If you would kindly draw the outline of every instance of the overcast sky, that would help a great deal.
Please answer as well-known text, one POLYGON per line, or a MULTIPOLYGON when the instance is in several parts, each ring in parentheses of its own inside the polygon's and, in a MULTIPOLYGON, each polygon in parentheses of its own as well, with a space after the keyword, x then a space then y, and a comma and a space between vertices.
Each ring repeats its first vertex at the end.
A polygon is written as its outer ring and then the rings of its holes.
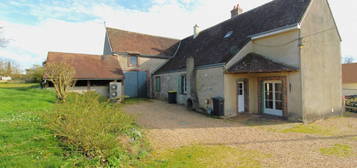
MULTIPOLYGON (((180 39, 192 34, 194 24, 200 25, 201 29, 205 29, 229 18, 230 18, 230 10, 239 2, 242 8, 246 11, 270 1, 271 0, 154 0, 0 0, 0 27, 4 28, 1 35, 11 40, 6 48, 0 48, 0 58, 6 58, 14 60, 20 64, 24 69, 30 67, 34 64, 41 64, 45 59, 48 51, 53 51, 96 54, 102 54, 105 33, 104 22, 110 27, 151 34, 176 38, 180 39)), ((352 57, 357 61, 357 13, 357 0, 329 0, 343 40, 342 47, 342 55, 352 57)))

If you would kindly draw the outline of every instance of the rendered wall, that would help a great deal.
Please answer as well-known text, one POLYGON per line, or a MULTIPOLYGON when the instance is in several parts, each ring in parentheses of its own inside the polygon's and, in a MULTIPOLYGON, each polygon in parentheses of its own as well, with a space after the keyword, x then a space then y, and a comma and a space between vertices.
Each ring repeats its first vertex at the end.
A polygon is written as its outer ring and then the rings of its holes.
POLYGON ((224 72, 223 67, 217 67, 219 68, 199 69, 197 70, 196 81, 197 94, 199 101, 200 108, 202 108, 206 111, 210 108, 212 109, 213 107, 211 99, 213 97, 220 97, 224 98, 224 72))
POLYGON ((304 121, 308 122, 333 116, 343 115, 342 94, 342 74, 341 70, 342 68, 340 63, 341 59, 340 40, 327 0, 313 0, 301 24, 301 35, 303 46, 301 49, 301 60, 302 82, 302 96, 304 117, 304 121))
POLYGON ((91 86, 89 91, 88 88, 89 87, 75 87, 70 90, 70 91, 78 93, 82 93, 90 91, 94 91, 101 95, 105 97, 109 97, 109 87, 105 86, 91 86))
POLYGON ((258 93, 259 87, 258 78, 265 77, 287 77, 287 93, 287 107, 288 119, 296 121, 297 120, 302 120, 302 116, 301 107, 299 103, 300 98, 299 77, 298 79, 299 74, 297 71, 292 73, 271 73, 249 74, 224 74, 224 82, 225 104, 225 113, 229 116, 235 116, 238 114, 237 110, 238 106, 237 95, 237 81, 244 79, 248 79, 248 86, 244 87, 248 87, 249 105, 249 113, 253 113, 255 114, 259 113, 259 106, 258 93))
MULTIPOLYGON (((219 96, 224 98, 224 94, 223 92, 224 88, 224 84, 223 67, 215 67, 217 68, 197 69, 196 72, 196 86, 199 103, 200 108, 204 111, 206 111, 210 108, 212 108, 212 103, 211 98, 219 96)), ((154 78, 159 75, 161 78, 161 92, 154 92, 154 97, 159 99, 166 100, 168 96, 167 93, 169 91, 178 91, 179 87, 178 82, 179 77, 187 73, 183 70, 182 72, 166 73, 167 74, 154 75, 154 78)), ((187 95, 179 94, 177 99, 179 104, 186 104, 187 95)), ((189 85, 187 89, 191 88, 189 85)), ((155 81, 154 86, 155 89, 155 81)))
MULTIPOLYGON (((177 103, 180 104, 186 104, 186 99, 187 95, 181 94, 179 92, 179 86, 178 81, 180 76, 185 74, 185 72, 175 72, 173 73, 169 73, 157 75, 154 75, 153 79, 155 79, 157 76, 160 76, 161 86, 160 92, 158 92, 154 89, 153 89, 153 96, 158 99, 165 100, 169 99, 168 98, 168 91, 176 91, 177 93, 177 103)), ((156 86, 155 80, 153 80, 153 88, 156 86)))
MULTIPOLYGON (((261 74, 241 75, 225 74, 224 81, 225 105, 225 111, 228 115, 237 116, 237 96, 236 83, 238 79, 243 78, 249 79, 249 92, 250 98, 249 104, 251 113, 258 113, 258 84, 257 77, 278 76, 287 76, 288 94, 287 92, 288 100, 288 118, 291 120, 302 120, 302 105, 301 82, 301 74, 299 69, 297 72, 289 73, 261 74)), ((226 68, 229 68, 249 53, 253 52, 261 55, 276 62, 298 68, 300 67, 299 44, 299 31, 294 30, 276 35, 254 40, 246 45, 245 47, 226 64, 226 68)))
POLYGON ((119 55, 118 58, 120 65, 123 71, 138 70, 147 71, 150 73, 151 73, 167 62, 167 59, 150 58, 144 57, 138 57, 138 66, 129 66, 129 57, 131 56, 125 55, 119 55))

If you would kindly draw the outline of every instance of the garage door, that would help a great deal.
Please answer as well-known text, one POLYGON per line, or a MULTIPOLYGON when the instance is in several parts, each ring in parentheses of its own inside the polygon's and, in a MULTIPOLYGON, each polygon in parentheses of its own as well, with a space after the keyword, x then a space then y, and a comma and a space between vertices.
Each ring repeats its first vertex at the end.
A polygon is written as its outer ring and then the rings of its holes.
POLYGON ((123 75, 125 75, 124 85, 125 93, 126 96, 134 98, 143 98, 147 97, 147 73, 144 71, 129 71, 131 72, 127 72, 123 75))

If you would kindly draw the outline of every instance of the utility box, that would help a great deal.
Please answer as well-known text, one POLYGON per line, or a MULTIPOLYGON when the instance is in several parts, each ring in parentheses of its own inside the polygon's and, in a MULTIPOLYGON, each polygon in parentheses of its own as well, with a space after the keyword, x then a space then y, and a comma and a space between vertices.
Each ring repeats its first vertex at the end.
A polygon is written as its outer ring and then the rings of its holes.
POLYGON ((117 100, 121 98, 122 92, 122 84, 119 82, 110 82, 109 87, 109 98, 113 100, 117 100))
POLYGON ((221 97, 213 97, 212 100, 213 104, 213 108, 212 115, 219 116, 224 116, 224 99, 221 97))

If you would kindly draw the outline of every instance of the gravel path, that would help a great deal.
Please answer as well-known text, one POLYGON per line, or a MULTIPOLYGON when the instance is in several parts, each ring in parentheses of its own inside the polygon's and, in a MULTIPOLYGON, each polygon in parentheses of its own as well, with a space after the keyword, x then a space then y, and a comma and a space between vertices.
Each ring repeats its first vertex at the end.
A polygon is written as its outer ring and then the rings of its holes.
MULTIPOLYGON (((222 145, 237 146, 249 149, 257 150, 267 154, 271 154, 272 157, 261 161, 265 167, 288 167, 292 168, 305 167, 326 167, 357 168, 357 140, 348 135, 334 136, 321 136, 293 133, 279 133, 265 130, 260 127, 247 126, 245 119, 240 119, 226 120, 210 118, 204 115, 185 110, 185 107, 178 105, 170 105, 165 102, 154 100, 154 101, 124 106, 124 111, 137 117, 137 123, 147 129, 150 142, 156 150, 163 150, 192 144, 211 145, 222 145), (325 156, 320 154, 319 149, 323 147, 327 147, 335 144, 347 144, 353 147, 355 155, 350 157, 342 158, 331 156, 325 156)), ((352 122, 357 123, 357 118, 351 118, 352 122)), ((357 136, 357 129, 354 135, 357 136)), ((278 124, 283 124, 277 121, 278 124)))

